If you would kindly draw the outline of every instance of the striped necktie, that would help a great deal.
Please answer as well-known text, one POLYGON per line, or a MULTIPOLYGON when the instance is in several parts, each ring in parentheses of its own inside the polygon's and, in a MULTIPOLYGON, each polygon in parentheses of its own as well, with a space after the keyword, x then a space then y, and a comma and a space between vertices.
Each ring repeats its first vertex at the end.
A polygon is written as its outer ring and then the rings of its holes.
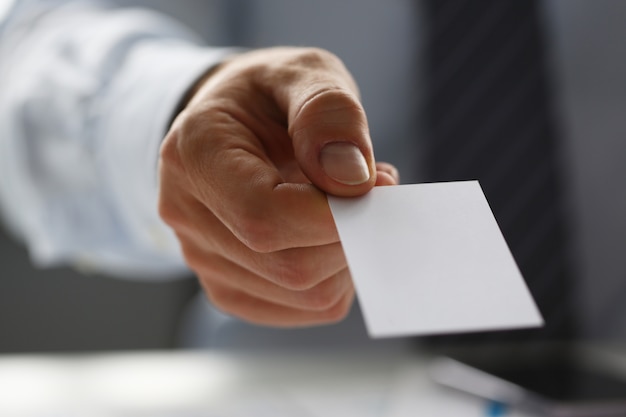
POLYGON ((421 0, 426 26, 423 74, 426 91, 423 103, 425 157, 423 162, 427 181, 479 180, 515 259, 546 320, 546 327, 537 331, 512 332, 512 338, 546 337, 563 339, 572 336, 574 329, 571 305, 573 292, 571 275, 568 269, 566 223, 559 175, 558 144, 554 113, 551 106, 547 69, 538 1, 480 0, 421 0))

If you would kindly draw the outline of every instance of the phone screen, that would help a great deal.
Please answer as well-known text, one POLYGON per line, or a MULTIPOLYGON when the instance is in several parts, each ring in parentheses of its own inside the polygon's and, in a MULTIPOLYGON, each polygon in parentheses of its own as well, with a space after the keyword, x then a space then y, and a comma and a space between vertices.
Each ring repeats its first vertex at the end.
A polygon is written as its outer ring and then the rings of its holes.
POLYGON ((492 353, 477 355, 448 355, 449 357, 476 369, 518 386, 547 400, 558 403, 588 403, 614 401, 626 402, 626 374, 622 375, 598 366, 591 366, 594 357, 587 353, 583 354, 578 351, 569 349, 528 351, 522 350, 500 352, 496 355, 492 353))
POLYGON ((563 363, 559 364, 547 364, 543 367, 535 367, 520 369, 490 370, 495 376, 520 386, 545 398, 561 402, 580 402, 601 401, 617 399, 626 399, 626 381, 599 371, 581 368, 572 363, 563 363))

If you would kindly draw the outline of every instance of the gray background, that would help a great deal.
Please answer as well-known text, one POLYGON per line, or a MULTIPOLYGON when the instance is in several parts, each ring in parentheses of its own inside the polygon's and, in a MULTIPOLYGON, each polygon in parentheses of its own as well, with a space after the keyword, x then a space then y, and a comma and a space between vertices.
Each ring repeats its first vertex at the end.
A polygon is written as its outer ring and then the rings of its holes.
MULTIPOLYGON (((545 3, 565 142, 564 167, 569 186, 576 251, 573 258, 579 273, 579 315, 588 336, 620 338, 626 334, 626 109, 626 2, 618 0, 553 0, 545 3)), ((328 0, 304 1, 188 0, 175 2, 161 1, 132 2, 162 9, 188 23, 211 44, 238 44, 252 47, 278 45, 312 45, 327 48, 341 57, 358 81, 369 120, 378 159, 391 161, 400 168, 404 183, 420 179, 417 164, 419 128, 412 109, 420 87, 412 83, 417 77, 419 41, 419 12, 411 0, 328 0)), ((176 323, 187 301, 197 288, 192 280, 154 284, 128 282, 95 276, 84 277, 68 270, 36 271, 30 268, 24 250, 0 235, 0 351, 168 347, 177 346, 176 323)))

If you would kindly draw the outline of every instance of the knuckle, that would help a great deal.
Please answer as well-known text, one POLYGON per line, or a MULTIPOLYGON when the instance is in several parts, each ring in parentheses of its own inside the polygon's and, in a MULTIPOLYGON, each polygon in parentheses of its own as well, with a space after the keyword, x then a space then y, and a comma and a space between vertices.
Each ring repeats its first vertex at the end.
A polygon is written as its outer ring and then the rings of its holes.
POLYGON ((301 267, 295 266, 287 266, 283 265, 278 267, 276 274, 276 282, 283 287, 292 291, 305 291, 310 289, 314 285, 314 281, 309 274, 306 273, 301 267))
POLYGON ((239 220, 235 227, 234 233, 244 245, 253 251, 259 253, 268 253, 272 251, 272 245, 270 244, 270 240, 271 231, 264 222, 256 219, 247 219, 245 220, 239 220))
POLYGON ((182 118, 183 120, 179 128, 180 130, 180 136, 188 140, 197 136, 197 132, 204 132, 211 124, 212 115, 213 117, 218 112, 214 109, 215 105, 204 104, 203 106, 196 106, 192 109, 186 109, 182 118))
POLYGON ((344 297, 341 300, 331 307, 324 312, 324 318, 329 322, 336 323, 341 321, 345 319, 348 315, 350 311, 351 303, 351 298, 347 302, 344 297))
POLYGON ((339 72, 343 73, 347 72, 341 60, 334 54, 324 49, 313 47, 298 47, 296 48, 277 48, 278 53, 275 60, 269 64, 265 63, 260 65, 250 67, 251 71, 260 75, 274 82, 279 81, 285 83, 289 83, 300 79, 307 74, 317 71, 334 73, 339 72))
POLYGON ((166 136, 161 145, 159 149, 159 155, 161 163, 166 166, 178 166, 182 163, 180 162, 179 147, 180 131, 174 127, 166 136))
POLYGON ((314 287, 318 281, 314 271, 302 258, 297 257, 285 252, 278 252, 274 262, 274 272, 277 283, 285 288, 294 291, 302 291, 311 290, 312 298, 317 298, 314 287))
POLYGON ((257 213, 250 213, 250 209, 245 213, 241 213, 237 216, 233 226, 233 232, 241 242, 254 252, 261 253, 270 253, 277 251, 278 233, 278 228, 273 222, 269 220, 269 216, 264 216, 257 213))
POLYGON ((214 140, 216 130, 227 123, 227 113, 216 104, 212 103, 184 110, 179 116, 177 123, 166 136, 160 148, 160 159, 162 165, 179 173, 187 172, 190 164, 195 167, 199 161, 207 157, 218 142, 214 140))
POLYGON ((322 112, 326 112, 330 110, 339 111, 346 111, 354 114, 358 116, 363 116, 364 114, 363 108, 352 92, 346 90, 338 87, 333 87, 317 92, 307 100, 307 107, 311 113, 322 112))
POLYGON ((341 295, 331 290, 328 286, 319 285, 318 286, 310 290, 308 294, 306 295, 304 303, 306 306, 308 308, 315 311, 325 311, 330 309, 337 304, 341 295))
POLYGON ((293 136, 297 134, 302 130, 307 130, 312 128, 316 128, 321 120, 328 120, 332 114, 334 124, 338 126, 347 125, 359 131, 367 131, 367 119, 363 108, 354 94, 346 89, 339 87, 331 86, 320 90, 312 91, 303 101, 296 113, 296 122, 290 127, 290 131, 293 136))
POLYGON ((300 66, 304 66, 308 68, 316 68, 325 67, 330 64, 335 65, 340 62, 339 58, 335 55, 327 50, 321 48, 311 47, 305 47, 303 48, 299 48, 292 59, 292 62, 300 66))
POLYGON ((200 280, 204 283, 210 282, 209 277, 206 275, 214 272, 210 268, 210 263, 206 262, 205 257, 199 251, 194 248, 193 249, 187 244, 183 243, 181 246, 182 253, 185 261, 188 266, 194 271, 201 276, 200 280))
POLYGON ((236 307, 242 304, 238 302, 238 292, 219 286, 212 286, 205 284, 203 284, 204 291, 207 297, 213 306, 225 313, 232 315, 237 316, 238 308, 236 307))
POLYGON ((176 229, 185 222, 185 217, 176 205, 172 201, 171 199, 160 198, 158 202, 158 213, 161 219, 172 228, 176 229))

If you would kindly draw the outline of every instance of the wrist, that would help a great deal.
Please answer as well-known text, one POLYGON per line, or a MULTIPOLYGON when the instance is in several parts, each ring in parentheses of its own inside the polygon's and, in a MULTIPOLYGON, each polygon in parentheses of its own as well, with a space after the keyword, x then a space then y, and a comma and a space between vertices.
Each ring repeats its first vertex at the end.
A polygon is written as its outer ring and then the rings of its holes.
POLYGON ((181 112, 185 110, 185 109, 205 84, 229 62, 233 60, 239 54, 234 54, 225 58, 221 61, 211 66, 194 81, 188 89, 184 93, 172 115, 169 125, 171 127, 172 123, 181 112))

